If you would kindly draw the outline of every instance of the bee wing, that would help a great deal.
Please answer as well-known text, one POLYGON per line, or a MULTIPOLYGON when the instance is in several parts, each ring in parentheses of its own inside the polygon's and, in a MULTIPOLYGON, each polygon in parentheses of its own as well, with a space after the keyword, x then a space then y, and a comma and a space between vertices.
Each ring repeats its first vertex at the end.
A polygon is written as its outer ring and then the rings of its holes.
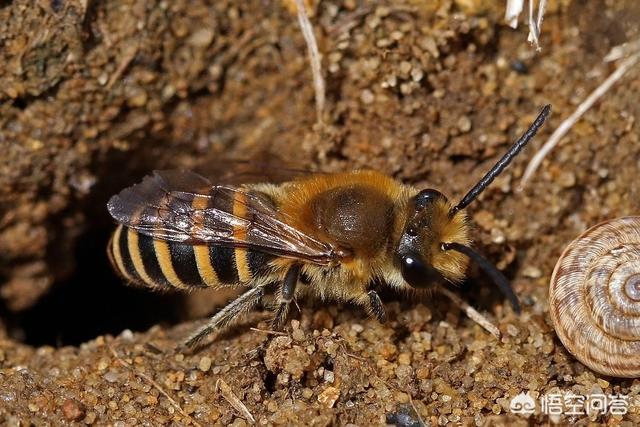
POLYGON ((242 187, 223 185, 213 185, 206 179, 192 172, 176 170, 154 172, 152 176, 145 177, 142 182, 126 189, 111 198, 107 205, 109 213, 118 222, 143 234, 164 240, 205 244, 216 244, 253 249, 275 255, 302 259, 320 264, 328 264, 334 256, 333 248, 328 244, 318 240, 291 225, 292 221, 277 210, 269 200, 242 187))

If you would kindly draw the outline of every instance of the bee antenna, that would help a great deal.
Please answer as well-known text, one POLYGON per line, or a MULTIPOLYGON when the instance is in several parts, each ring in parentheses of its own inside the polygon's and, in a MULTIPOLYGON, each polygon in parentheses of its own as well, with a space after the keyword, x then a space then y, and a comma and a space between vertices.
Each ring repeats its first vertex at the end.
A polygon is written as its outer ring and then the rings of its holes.
POLYGON ((547 104, 543 108, 539 115, 526 131, 512 146, 507 152, 463 198, 459 203, 450 210, 449 215, 452 218, 458 211, 463 209, 479 196, 492 182, 511 162, 515 157, 536 134, 538 130, 542 127, 551 110, 551 105, 547 104))
POLYGON ((461 253, 467 256, 482 268, 484 271, 492 280, 509 301, 515 313, 520 314, 521 310, 519 301, 508 280, 492 263, 468 246, 453 242, 449 242, 447 243, 441 243, 441 248, 444 250, 453 250, 461 253))

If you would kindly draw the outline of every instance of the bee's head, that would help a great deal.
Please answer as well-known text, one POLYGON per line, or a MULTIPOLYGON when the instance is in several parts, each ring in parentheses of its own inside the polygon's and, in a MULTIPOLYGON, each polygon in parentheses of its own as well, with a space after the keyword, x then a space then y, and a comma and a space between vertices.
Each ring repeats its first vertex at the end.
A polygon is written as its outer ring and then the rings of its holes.
POLYGON ((402 275, 405 280, 412 288, 425 288, 443 279, 453 282, 457 282, 463 278, 469 259, 461 253, 447 251, 442 248, 442 244, 446 242, 455 242, 469 246, 468 227, 464 211, 458 211, 451 215, 452 206, 446 197, 438 191, 433 189, 424 189, 417 194, 409 201, 407 219, 396 253, 402 275))
POLYGON ((485 271, 510 301, 516 311, 519 312, 519 302, 508 281, 497 268, 469 246, 468 228, 464 209, 479 196, 508 165, 519 152, 533 137, 544 122, 550 111, 551 106, 547 105, 526 132, 508 151, 463 198, 458 204, 452 206, 444 195, 436 190, 426 189, 417 193, 409 202, 407 220, 396 251, 396 257, 404 280, 413 288, 424 288, 443 279, 454 282, 463 279, 469 258, 485 271))

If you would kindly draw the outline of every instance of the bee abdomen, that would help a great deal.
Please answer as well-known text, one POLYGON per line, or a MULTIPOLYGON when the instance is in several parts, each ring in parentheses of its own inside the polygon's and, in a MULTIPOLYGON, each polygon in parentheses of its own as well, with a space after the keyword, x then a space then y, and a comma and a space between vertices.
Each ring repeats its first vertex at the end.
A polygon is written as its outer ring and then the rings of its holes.
POLYGON ((249 284, 256 279, 270 272, 269 262, 273 256, 253 250, 213 245, 198 245, 157 239, 140 233, 130 228, 118 225, 109 243, 108 252, 112 265, 125 280, 136 284, 157 288, 173 287, 182 289, 196 287, 217 287, 249 284))

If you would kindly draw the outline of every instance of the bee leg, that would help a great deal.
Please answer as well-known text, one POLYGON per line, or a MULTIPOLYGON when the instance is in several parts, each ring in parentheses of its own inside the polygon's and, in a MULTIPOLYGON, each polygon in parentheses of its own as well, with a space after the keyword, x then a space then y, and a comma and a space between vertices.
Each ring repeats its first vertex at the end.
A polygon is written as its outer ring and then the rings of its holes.
POLYGON ((264 289, 260 287, 250 289, 228 304, 215 314, 208 323, 199 329, 182 343, 182 347, 191 348, 195 347, 200 341, 213 332, 222 330, 224 328, 229 326, 239 319, 241 315, 249 311, 256 306, 264 295, 264 289))
POLYGON ((277 308, 271 324, 271 328, 276 331, 281 329, 287 316, 289 310, 289 306, 294 296, 300 273, 301 265, 299 264, 294 264, 289 269, 286 274, 281 287, 279 295, 279 304, 277 308))
POLYGON ((386 313, 382 302, 378 294, 375 290, 371 290, 366 294, 368 295, 367 310, 370 314, 374 316, 380 323, 385 323, 387 319, 386 313))

